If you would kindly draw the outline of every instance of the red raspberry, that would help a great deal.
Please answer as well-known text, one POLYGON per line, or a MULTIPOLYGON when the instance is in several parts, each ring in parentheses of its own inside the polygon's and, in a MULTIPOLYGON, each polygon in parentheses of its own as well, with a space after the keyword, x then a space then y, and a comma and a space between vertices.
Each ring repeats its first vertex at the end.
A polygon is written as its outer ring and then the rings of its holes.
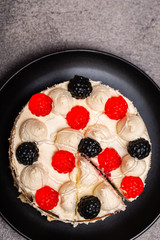
POLYGON ((75 166, 75 159, 74 155, 70 152, 68 151, 60 150, 56 152, 52 158, 52 165, 54 169, 60 173, 68 173, 72 171, 75 166))
POLYGON ((112 171, 116 169, 120 166, 121 162, 121 158, 115 149, 111 148, 106 148, 103 152, 99 153, 98 157, 99 167, 104 170, 104 173, 105 171, 108 175, 108 172, 112 171))
POLYGON ((35 198, 36 202, 40 208, 43 208, 41 209, 48 211, 46 210, 50 210, 57 206, 59 199, 59 193, 50 187, 49 186, 45 186, 37 190, 36 195, 35 193, 35 198))
POLYGON ((122 119, 126 114, 128 107, 128 105, 124 98, 121 96, 115 97, 117 96, 112 96, 114 97, 109 98, 106 103, 105 106, 105 112, 107 116, 111 119, 118 120, 118 119, 122 119))
POLYGON ((68 124, 71 128, 79 130, 80 129, 81 129, 85 128, 89 120, 89 113, 84 107, 80 106, 76 106, 72 108, 70 112, 69 111, 66 117, 68 124))
POLYGON ((125 176, 122 181, 121 184, 121 188, 123 193, 126 198, 135 198, 140 195, 143 191, 144 187, 144 185, 140 177, 130 176, 125 176))
POLYGON ((52 108, 52 102, 53 102, 51 98, 45 94, 43 93, 39 93, 35 94, 30 98, 28 107, 32 114, 36 115, 37 116, 44 116, 48 115, 51 112, 52 108))

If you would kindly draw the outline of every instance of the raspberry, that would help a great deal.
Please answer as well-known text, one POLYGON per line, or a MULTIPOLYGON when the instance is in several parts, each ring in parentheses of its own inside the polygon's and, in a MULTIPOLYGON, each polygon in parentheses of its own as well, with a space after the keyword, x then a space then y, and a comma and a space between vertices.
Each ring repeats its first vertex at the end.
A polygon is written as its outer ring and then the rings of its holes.
POLYGON ((81 140, 78 146, 78 150, 81 154, 82 156, 87 157, 94 157, 99 154, 102 150, 102 149, 99 143, 95 140, 91 138, 88 137, 86 138, 81 139, 81 140))
POLYGON ((33 142, 22 142, 24 143, 20 144, 16 150, 16 157, 19 163, 23 164, 24 165, 32 165, 33 163, 34 162, 38 160, 39 153, 39 149, 38 149, 36 144, 33 142))
POLYGON ((52 108, 52 102, 53 102, 51 98, 43 93, 38 93, 36 94, 35 94, 30 98, 28 107, 32 114, 36 115, 37 116, 45 116, 49 114, 51 112, 52 108))
POLYGON ((123 193, 126 198, 135 198, 140 195, 143 191, 144 187, 144 185, 140 177, 130 176, 125 176, 122 181, 121 184, 121 188, 123 193))
POLYGON ((114 97, 109 98, 106 103, 105 106, 105 112, 107 116, 111 119, 116 120, 121 119, 126 115, 128 107, 128 105, 124 98, 121 96, 115 97, 117 96, 112 96, 114 97))
POLYGON ((72 108, 70 112, 69 111, 66 117, 68 124, 71 128, 79 130, 80 129, 81 129, 85 128, 89 120, 89 113, 84 107, 80 106, 76 106, 72 108))
POLYGON ((78 204, 78 211, 81 216, 86 219, 92 219, 96 217, 100 211, 101 205, 100 200, 96 197, 92 195, 87 195, 89 196, 85 196, 81 198, 79 203, 78 204))
POLYGON ((36 195, 35 193, 35 198, 36 202, 40 208, 47 211, 52 209, 57 206, 59 199, 59 193, 55 190, 48 186, 45 186, 37 190, 36 195))
POLYGON ((89 83, 89 79, 82 76, 75 75, 74 78, 69 81, 68 87, 68 91, 71 93, 72 97, 76 98, 77 99, 84 99, 89 96, 92 90, 92 87, 90 81, 89 83))
POLYGON ((68 173, 72 171, 75 166, 75 158, 73 154, 68 151, 60 150, 56 152, 52 158, 52 165, 54 169, 60 173, 68 173))
POLYGON ((98 155, 98 157, 99 167, 105 171, 103 172, 107 172, 107 173, 116 169, 120 166, 121 162, 121 158, 115 149, 111 148, 107 148, 102 152, 98 155))
POLYGON ((140 160, 148 156, 151 150, 151 147, 149 143, 146 139, 142 138, 140 138, 129 142, 128 146, 127 148, 128 152, 132 157, 137 158, 140 160))

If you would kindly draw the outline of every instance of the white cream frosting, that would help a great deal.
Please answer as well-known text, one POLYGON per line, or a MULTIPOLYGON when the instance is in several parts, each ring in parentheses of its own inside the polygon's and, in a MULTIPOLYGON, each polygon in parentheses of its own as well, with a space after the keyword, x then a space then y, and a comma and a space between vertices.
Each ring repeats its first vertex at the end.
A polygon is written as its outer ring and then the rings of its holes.
POLYGON ((73 105, 73 99, 69 91, 66 90, 61 88, 58 88, 54 89, 49 92, 49 96, 52 98, 53 102, 53 112, 57 113, 55 114, 60 114, 64 115, 67 114, 72 107, 73 105))
POLYGON ((92 165, 91 166, 90 162, 81 157, 79 163, 80 174, 79 179, 79 184, 84 187, 90 187, 88 186, 96 184, 99 178, 98 171, 96 173, 96 171, 92 165))
POLYGON ((70 128, 65 128, 58 132, 55 138, 55 143, 59 150, 65 150, 75 153, 77 152, 78 146, 80 142, 80 141, 83 137, 83 135, 80 131, 70 128))
POLYGON ((135 115, 131 114, 127 114, 127 116, 126 116, 122 119, 117 122, 117 132, 121 138, 127 141, 131 141, 139 137, 143 134, 145 130, 145 126, 143 121, 140 117, 140 116, 135 115))
POLYGON ((127 155, 122 158, 122 162, 120 167, 123 174, 125 174, 127 176, 138 176, 140 177, 145 172, 146 168, 146 164, 144 160, 139 160, 130 156, 128 153, 127 155))
POLYGON ((21 126, 19 131, 20 137, 22 141, 38 141, 45 140, 47 136, 47 128, 45 124, 41 121, 37 119, 32 118, 23 122, 21 126))
POLYGON ((77 190, 76 183, 72 181, 68 181, 70 182, 67 182, 61 186, 59 192, 61 195, 61 206, 65 211, 72 212, 74 211, 76 206, 77 190))
POLYGON ((85 133, 85 137, 89 137, 93 139, 94 139, 99 142, 102 147, 105 147, 107 143, 110 143, 114 141, 114 137, 109 130, 109 128, 103 125, 99 124, 94 124, 96 125, 92 125, 87 128, 85 133))
POLYGON ((117 209, 117 208, 121 203, 121 199, 117 197, 117 193, 116 195, 113 189, 111 189, 110 185, 104 182, 101 183, 96 187, 94 191, 94 195, 98 197, 101 202, 101 208, 104 210, 110 211, 111 210, 117 209))
POLYGON ((43 168, 40 164, 34 163, 36 164, 34 164, 30 166, 25 167, 22 171, 20 177, 20 183, 21 187, 30 189, 31 190, 37 190, 45 185, 47 181, 47 174, 43 168))
POLYGON ((116 95, 116 91, 115 91, 109 87, 105 85, 96 85, 98 86, 94 86, 92 91, 89 97, 86 99, 87 103, 90 107, 92 109, 99 112, 99 111, 103 112, 104 110, 105 104, 108 99, 109 98, 114 95, 116 95))

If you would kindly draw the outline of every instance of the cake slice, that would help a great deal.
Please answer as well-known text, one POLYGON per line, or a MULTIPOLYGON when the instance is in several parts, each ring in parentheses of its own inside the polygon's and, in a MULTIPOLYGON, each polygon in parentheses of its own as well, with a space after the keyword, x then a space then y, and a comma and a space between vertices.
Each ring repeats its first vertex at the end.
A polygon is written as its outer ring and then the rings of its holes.
POLYGON ((78 191, 77 192, 77 212, 76 217, 78 222, 83 223, 95 222, 96 221, 102 219, 102 220, 111 215, 121 210, 124 211, 125 209, 125 205, 121 198, 114 189, 111 185, 101 174, 89 161, 82 157, 80 157, 78 162, 79 172, 77 180, 78 191))

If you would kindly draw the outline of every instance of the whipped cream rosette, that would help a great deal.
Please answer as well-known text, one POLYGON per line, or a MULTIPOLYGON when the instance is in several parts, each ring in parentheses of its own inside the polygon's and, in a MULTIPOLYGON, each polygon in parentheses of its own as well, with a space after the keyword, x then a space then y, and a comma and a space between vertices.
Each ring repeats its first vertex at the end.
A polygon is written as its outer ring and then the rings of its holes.
POLYGON ((105 181, 104 181, 97 185, 97 186, 94 191, 94 195, 98 197, 99 198, 101 202, 101 206, 102 210, 112 212, 118 211, 117 210, 122 208, 125 209, 125 206, 124 206, 122 201, 120 197, 119 197, 115 191, 113 191, 113 188, 111 188, 110 184, 105 181))
POLYGON ((117 132, 119 136, 123 139, 127 141, 130 141, 142 136, 145 131, 145 125, 143 121, 140 116, 132 114, 129 114, 123 118, 122 119, 118 121, 117 126, 117 132))
POLYGON ((66 90, 61 88, 57 88, 55 89, 54 89, 49 92, 49 96, 52 98, 54 106, 53 108, 53 112, 57 113, 55 114, 60 114, 64 115, 68 113, 68 112, 71 108, 73 105, 73 98, 72 98, 70 93, 66 90))
POLYGON ((26 201, 43 215, 47 216, 47 220, 57 220, 71 223, 75 226, 80 223, 88 223, 103 219, 117 212, 125 210, 124 197, 129 201, 133 201, 143 192, 147 175, 150 168, 151 156, 151 145, 147 129, 140 115, 131 101, 116 90, 110 87, 94 81, 86 77, 77 75, 68 81, 53 86, 39 93, 33 95, 16 118, 11 134, 9 152, 10 166, 15 183, 21 193, 26 201))
POLYGON ((26 166, 22 171, 20 177, 20 185, 24 188, 32 190, 37 190, 42 187, 46 185, 47 181, 47 174, 43 168, 40 164, 34 164, 30 166, 26 166))
POLYGON ((102 179, 101 178, 100 175, 96 171, 90 163, 90 162, 85 159, 82 157, 80 157, 79 164, 79 176, 78 176, 79 178, 78 183, 80 187, 85 188, 85 187, 87 188, 92 185, 97 184, 98 181, 102 179))
POLYGON ((94 139, 99 142, 102 147, 104 147, 108 145, 109 144, 114 141, 115 137, 110 131, 108 127, 104 126, 101 124, 94 124, 96 125, 92 125, 87 128, 85 134, 86 137, 90 137, 90 138, 94 139))
POLYGON ((104 107, 107 100, 109 98, 112 96, 117 95, 116 91, 115 91, 108 86, 104 85, 97 85, 93 87, 93 90, 91 94, 87 99, 87 103, 90 107, 92 109, 99 112, 99 111, 102 112, 104 111, 104 107))
POLYGON ((67 150, 73 152, 77 153, 77 148, 80 141, 83 137, 83 133, 80 132, 80 131, 70 128, 66 128, 64 129, 63 129, 57 133, 55 140, 55 144, 58 148, 59 149, 67 150))
POLYGON ((121 169, 122 173, 126 175, 127 176, 141 176, 143 175, 145 171, 147 166, 146 167, 146 162, 143 160, 139 161, 138 159, 132 157, 128 154, 122 158, 121 169))
POLYGON ((71 181, 67 182, 61 186, 59 192, 61 195, 61 206, 64 210, 68 212, 72 212, 73 214, 73 209, 76 209, 77 193, 77 186, 75 182, 71 181))
POLYGON ((38 141, 45 140, 47 136, 47 128, 45 124, 41 121, 37 119, 27 119, 29 120, 24 121, 22 125, 21 124, 20 133, 20 137, 23 142, 26 141, 38 141))

